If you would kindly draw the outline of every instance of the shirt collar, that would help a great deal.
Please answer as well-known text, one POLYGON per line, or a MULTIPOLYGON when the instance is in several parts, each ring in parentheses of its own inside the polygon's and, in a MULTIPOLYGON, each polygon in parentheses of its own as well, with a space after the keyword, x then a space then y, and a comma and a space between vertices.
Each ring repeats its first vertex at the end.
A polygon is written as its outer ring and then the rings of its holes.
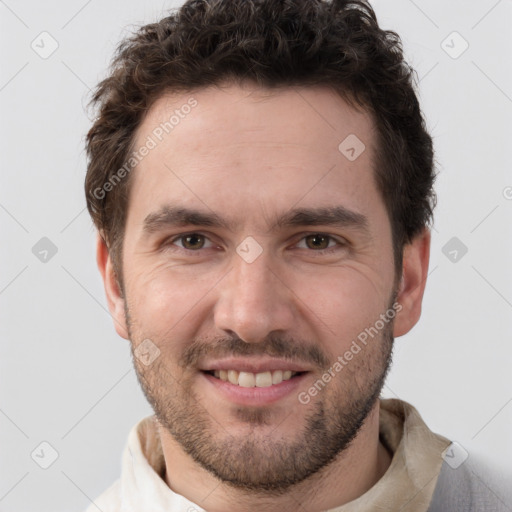
MULTIPOLYGON (((374 486, 356 500, 328 512, 346 512, 382 510, 401 510, 401 512, 427 512, 442 464, 442 454, 451 442, 447 439, 430 431, 415 408, 406 402, 396 399, 381 399, 380 404, 380 440, 393 455, 391 464, 386 472, 374 486)), ((139 512, 146 509, 155 512, 169 510, 185 511, 190 510, 204 511, 198 505, 173 492, 164 481, 165 462, 155 416, 150 416, 140 421, 130 432, 123 456, 123 464, 120 485, 122 512, 139 512)))

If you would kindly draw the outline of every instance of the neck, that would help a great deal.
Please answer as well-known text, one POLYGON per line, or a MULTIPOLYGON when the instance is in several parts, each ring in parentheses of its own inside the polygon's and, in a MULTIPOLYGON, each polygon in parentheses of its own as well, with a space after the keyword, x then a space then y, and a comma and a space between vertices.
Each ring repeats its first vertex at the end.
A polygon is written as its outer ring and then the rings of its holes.
POLYGON ((392 458, 379 440, 379 402, 378 400, 354 440, 332 463, 285 493, 276 496, 262 493, 250 493, 236 489, 220 481, 190 458, 163 427, 159 427, 166 468, 165 481, 172 490, 200 506, 209 512, 220 512, 234 508, 241 512, 256 510, 267 512, 294 510, 298 508, 312 512, 326 510, 340 506, 356 499, 367 491, 383 476, 390 464, 392 458))

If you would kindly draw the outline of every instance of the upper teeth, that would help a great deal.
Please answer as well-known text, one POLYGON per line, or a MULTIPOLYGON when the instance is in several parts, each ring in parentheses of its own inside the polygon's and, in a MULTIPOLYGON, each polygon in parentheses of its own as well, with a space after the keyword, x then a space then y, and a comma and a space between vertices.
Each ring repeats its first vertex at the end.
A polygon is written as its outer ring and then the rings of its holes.
POLYGON ((268 387, 272 385, 278 384, 284 380, 288 380, 296 373, 289 370, 284 371, 280 370, 255 373, 233 370, 214 370, 214 376, 224 381, 229 381, 231 384, 238 385, 242 387, 268 387))

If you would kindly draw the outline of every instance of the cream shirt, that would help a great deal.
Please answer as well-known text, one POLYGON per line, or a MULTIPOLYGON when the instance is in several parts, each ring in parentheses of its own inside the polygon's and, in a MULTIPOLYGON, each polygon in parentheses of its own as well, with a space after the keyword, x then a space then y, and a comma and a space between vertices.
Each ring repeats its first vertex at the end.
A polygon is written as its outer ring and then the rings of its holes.
MULTIPOLYGON (((365 512, 376 511, 427 512, 443 462, 443 453, 450 444, 449 440, 430 431, 414 407, 403 401, 395 399, 381 399, 380 404, 380 439, 393 455, 389 468, 379 481, 364 494, 355 500, 326 512, 365 512)), ((89 506, 86 512, 136 512, 205 512, 204 508, 173 492, 164 481, 165 462, 154 415, 140 421, 131 431, 123 454, 121 477, 89 506)))

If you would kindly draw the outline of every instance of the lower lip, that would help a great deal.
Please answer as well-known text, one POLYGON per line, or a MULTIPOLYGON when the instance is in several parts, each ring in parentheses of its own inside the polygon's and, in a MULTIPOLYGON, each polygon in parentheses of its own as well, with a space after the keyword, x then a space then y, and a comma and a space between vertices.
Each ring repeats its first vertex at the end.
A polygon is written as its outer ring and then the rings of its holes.
POLYGON ((274 403, 294 393, 302 384, 308 372, 300 374, 278 384, 266 387, 244 387, 230 383, 229 381, 224 381, 204 372, 201 372, 204 378, 222 395, 232 402, 241 405, 248 405, 259 406, 274 403))

